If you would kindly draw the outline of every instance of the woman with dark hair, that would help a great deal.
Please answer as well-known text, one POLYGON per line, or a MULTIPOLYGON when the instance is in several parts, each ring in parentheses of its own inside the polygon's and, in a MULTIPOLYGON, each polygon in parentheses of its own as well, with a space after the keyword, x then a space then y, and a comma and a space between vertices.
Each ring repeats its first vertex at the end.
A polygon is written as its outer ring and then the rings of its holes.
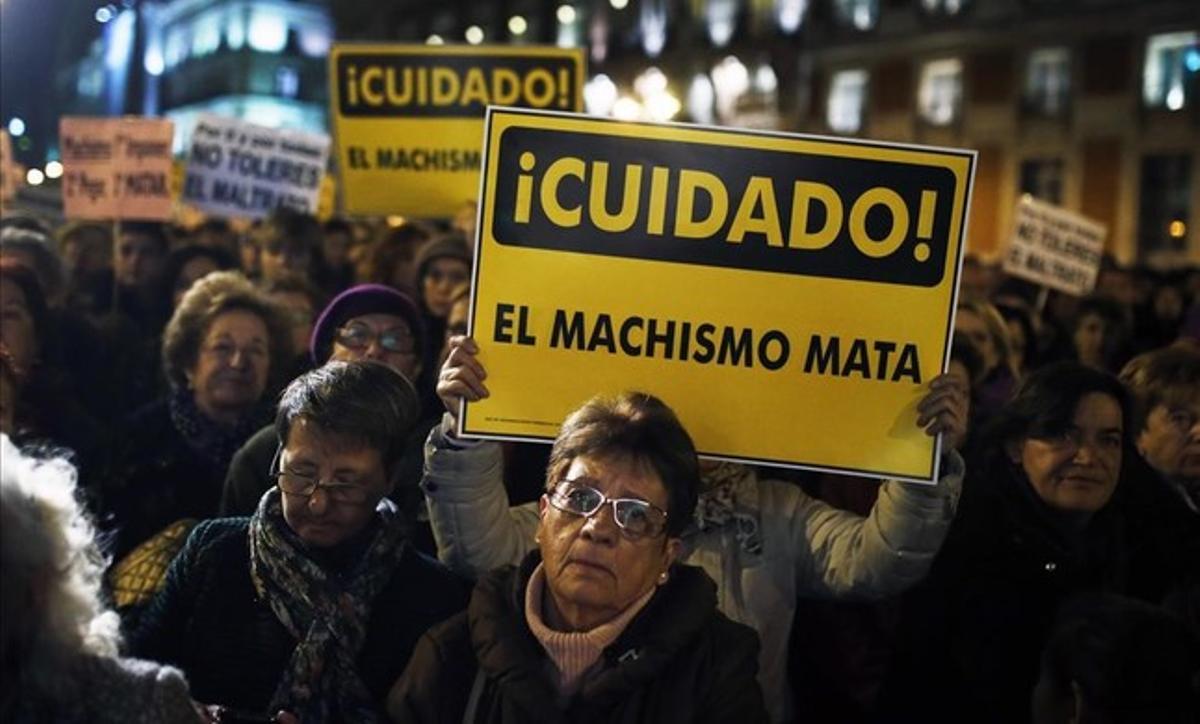
POLYGON ((1060 603, 1081 591, 1124 592, 1128 582, 1128 555, 1120 509, 1111 502, 1131 456, 1132 413, 1125 390, 1114 377, 1075 363, 1056 363, 1032 374, 984 434, 979 462, 970 466, 981 473, 966 484, 958 515, 928 578, 906 597, 904 634, 882 709, 898 720, 1028 722, 1030 695, 1037 676, 1038 657, 1060 603))
POLYGON ((1091 368, 1112 373, 1120 369, 1128 356, 1128 311, 1118 303, 1106 297, 1094 296, 1080 300, 1072 328, 1072 339, 1077 360, 1082 364, 1091 368))
POLYGON ((150 606, 131 648, 137 655, 179 666, 187 675, 198 700, 234 708, 259 717, 288 711, 304 722, 371 722, 381 720, 385 695, 406 664, 419 636, 433 625, 463 608, 466 586, 435 561, 415 551, 408 541, 408 528, 386 496, 395 484, 406 437, 420 414, 414 389, 402 375, 384 364, 369 362, 331 362, 297 379, 283 392, 274 421, 278 444, 272 472, 274 487, 262 497, 253 516, 210 520, 196 527, 168 573, 166 585, 150 606))
POLYGON ((116 532, 114 554, 118 558, 179 519, 212 517, 217 513, 223 480, 232 455, 269 417, 271 392, 281 387, 291 359, 291 330, 281 310, 238 272, 215 272, 199 281, 185 294, 164 333, 161 364, 171 390, 166 397, 135 413, 127 422, 122 447, 108 477, 108 496, 116 532))
POLYGON ((517 567, 504 567, 484 577, 475 588, 468 611, 429 632, 419 644, 410 665, 389 696, 388 711, 398 722, 656 721, 691 722, 768 721, 762 693, 755 679, 758 647, 754 630, 729 620, 717 610, 716 587, 700 568, 678 564, 683 547, 681 535, 693 516, 700 484, 698 461, 692 441, 671 410, 657 398, 641 393, 628 393, 612 400, 594 399, 567 417, 552 449, 536 537, 538 545, 517 567))
POLYGON ((27 267, 13 259, 3 258, 0 262, 0 343, 6 348, 15 381, 19 383, 12 412, 19 439, 26 441, 37 440, 67 447, 76 454, 75 463, 89 466, 103 441, 101 430, 95 419, 80 403, 71 374, 65 369, 59 338, 53 326, 55 316, 48 307, 36 275, 27 267))

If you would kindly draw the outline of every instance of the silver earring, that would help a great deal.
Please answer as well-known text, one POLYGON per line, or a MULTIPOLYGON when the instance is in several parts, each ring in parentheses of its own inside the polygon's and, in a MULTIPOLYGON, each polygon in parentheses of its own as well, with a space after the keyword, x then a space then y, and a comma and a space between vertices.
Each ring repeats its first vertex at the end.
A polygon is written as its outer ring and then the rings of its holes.
POLYGON ((658 578, 658 584, 661 585, 665 584, 669 578, 669 574, 667 571, 663 571, 658 578))

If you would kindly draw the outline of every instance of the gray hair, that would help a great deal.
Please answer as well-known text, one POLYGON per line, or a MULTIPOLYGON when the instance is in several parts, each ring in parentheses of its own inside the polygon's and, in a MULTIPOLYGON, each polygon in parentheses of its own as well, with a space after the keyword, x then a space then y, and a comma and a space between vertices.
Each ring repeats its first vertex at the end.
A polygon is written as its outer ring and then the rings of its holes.
POLYGON ((101 597, 102 578, 107 562, 96 544, 94 526, 76 498, 76 470, 65 457, 39 458, 18 449, 6 434, 0 436, 0 559, 4 582, 0 592, 3 615, 0 619, 0 645, 14 653, 27 675, 40 679, 53 677, 57 662, 83 653, 110 658, 117 655, 120 643, 118 614, 106 608, 101 597))

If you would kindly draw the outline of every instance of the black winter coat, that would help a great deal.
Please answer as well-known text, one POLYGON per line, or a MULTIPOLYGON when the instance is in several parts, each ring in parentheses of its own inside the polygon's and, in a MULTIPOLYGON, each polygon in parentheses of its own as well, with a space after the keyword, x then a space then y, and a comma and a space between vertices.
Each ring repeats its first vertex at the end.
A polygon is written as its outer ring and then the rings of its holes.
MULTIPOLYGON (((264 713, 298 643, 276 617, 267 601, 259 599, 250 576, 249 517, 210 520, 197 526, 169 570, 165 587, 152 602, 130 644, 132 655, 173 665, 185 671, 194 699, 264 713)), ((382 705, 389 688, 402 672, 419 637, 431 627, 463 609, 467 598, 467 584, 440 564, 405 545, 390 580, 374 600, 358 664, 363 683, 382 705)), ((330 552, 319 561, 328 571, 350 570, 363 552, 363 542, 330 552)))
POLYGON ((1129 563, 1124 523, 1113 502, 1094 515, 1077 540, 1065 538, 1023 477, 1007 463, 994 458, 979 468, 981 476, 967 481, 956 518, 928 577, 905 596, 897 653, 880 701, 883 722, 965 722, 1019 724, 1030 719, 1030 698, 1040 670, 1040 655, 1061 604, 1076 594, 1091 592, 1127 593, 1129 563))
POLYGON ((529 629, 524 616, 524 596, 528 581, 541 556, 534 550, 517 569, 509 566, 490 573, 477 584, 467 611, 430 631, 419 643, 407 671, 388 696, 388 713, 398 722, 463 722, 469 699, 475 699, 475 713, 468 721, 480 723, 604 722, 631 724, 635 722, 766 722, 767 716, 757 677, 758 636, 746 626, 732 622, 716 610, 716 586, 700 568, 676 565, 670 578, 603 655, 601 672, 589 676, 565 709, 559 708, 552 663, 529 629))

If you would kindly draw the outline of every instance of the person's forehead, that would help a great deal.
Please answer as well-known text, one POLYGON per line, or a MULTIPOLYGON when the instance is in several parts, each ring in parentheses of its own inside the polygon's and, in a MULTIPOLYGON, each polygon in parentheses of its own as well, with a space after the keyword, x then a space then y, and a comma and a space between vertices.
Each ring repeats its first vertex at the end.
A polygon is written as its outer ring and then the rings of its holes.
POLYGON ((1164 389, 1159 398, 1159 402, 1151 412, 1159 410, 1169 413, 1175 410, 1182 410, 1200 411, 1200 382, 1190 385, 1177 385, 1164 389))
POLYGON ((249 336, 266 338, 266 323, 256 314, 244 309, 235 309, 224 312, 213 318, 208 327, 207 336, 212 337, 224 335, 244 334, 249 336))
POLYGON ((327 458, 338 458, 338 464, 347 464, 362 468, 382 465, 382 455, 380 451, 363 440, 329 431, 314 421, 304 417, 298 417, 291 425, 283 452, 289 458, 302 457, 307 460, 317 462, 327 458))
POLYGON ((1082 397, 1076 406, 1073 417, 1073 424, 1082 429, 1107 429, 1115 427, 1121 427, 1121 407, 1117 400, 1110 395, 1099 392, 1090 392, 1082 397))
POLYGON ((460 258, 448 256, 437 257, 430 262, 430 268, 438 268, 439 270, 456 269, 467 270, 468 264, 460 258))
POLYGON ((621 497, 639 497, 661 505, 666 502, 667 494, 665 486, 656 471, 647 462, 624 456, 594 456, 582 455, 573 459, 565 477, 571 479, 586 477, 591 479, 598 488, 607 495, 621 497))

